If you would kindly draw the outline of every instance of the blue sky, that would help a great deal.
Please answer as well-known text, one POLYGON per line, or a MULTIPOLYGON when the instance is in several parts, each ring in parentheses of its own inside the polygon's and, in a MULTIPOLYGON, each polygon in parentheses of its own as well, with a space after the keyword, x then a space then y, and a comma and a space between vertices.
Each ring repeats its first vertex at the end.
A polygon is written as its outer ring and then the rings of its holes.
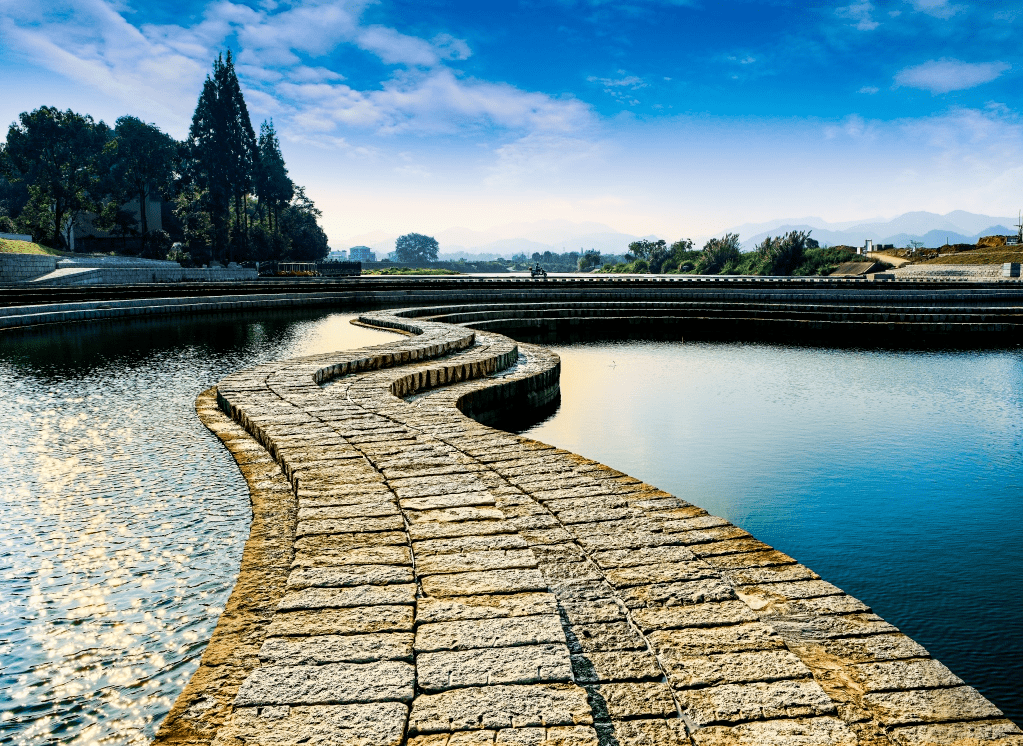
POLYGON ((273 117, 293 176, 322 207, 332 243, 370 232, 435 232, 458 225, 479 230, 509 222, 554 219, 601 222, 628 233, 702 237, 739 223, 813 215, 836 221, 889 216, 912 210, 1015 214, 1023 195, 1023 129, 1018 92, 1023 64, 1015 42, 1023 28, 1023 1, 885 0, 849 2, 694 0, 445 2, 436 0, 366 2, 195 0, 0 0, 0 123, 42 104, 69 107, 111 121, 123 113, 142 117, 178 137, 184 136, 204 77, 218 51, 232 48, 254 123, 273 117))

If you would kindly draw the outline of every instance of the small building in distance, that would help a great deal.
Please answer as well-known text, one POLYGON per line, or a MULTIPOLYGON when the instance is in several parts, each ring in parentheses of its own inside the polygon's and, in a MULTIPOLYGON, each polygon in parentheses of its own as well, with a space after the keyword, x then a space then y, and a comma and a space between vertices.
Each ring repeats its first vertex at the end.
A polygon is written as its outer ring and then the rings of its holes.
POLYGON ((326 261, 348 261, 348 251, 343 249, 341 250, 330 250, 326 258, 326 261))
POLYGON ((375 252, 370 248, 366 246, 356 246, 349 249, 349 256, 351 261, 368 262, 375 262, 376 260, 375 252))

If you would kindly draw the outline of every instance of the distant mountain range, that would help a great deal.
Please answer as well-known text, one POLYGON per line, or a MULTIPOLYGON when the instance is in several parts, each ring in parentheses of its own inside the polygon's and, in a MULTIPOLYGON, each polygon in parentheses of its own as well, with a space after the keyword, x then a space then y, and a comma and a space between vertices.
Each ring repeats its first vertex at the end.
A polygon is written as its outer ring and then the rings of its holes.
POLYGON ((892 244, 897 247, 905 247, 912 241, 918 241, 929 247, 936 247, 948 243, 974 243, 982 236, 1001 234, 1016 234, 1017 218, 987 216, 956 210, 945 215, 919 211, 904 214, 891 220, 880 218, 844 223, 831 223, 816 217, 771 221, 767 223, 741 225, 724 232, 739 233, 744 250, 751 250, 767 237, 795 230, 808 230, 821 245, 839 245, 862 246, 868 238, 876 244, 892 244))
MULTIPOLYGON (((1015 234, 1017 219, 1012 217, 996 217, 956 211, 944 215, 919 211, 907 213, 890 220, 882 218, 843 222, 830 222, 817 217, 792 218, 739 225, 717 234, 738 233, 744 250, 751 250, 765 238, 794 230, 812 231, 812 236, 823 245, 862 246, 868 238, 876 244, 890 244, 904 248, 911 241, 919 241, 929 248, 949 243, 975 243, 982 235, 1015 234)), ((549 251, 556 253, 594 249, 604 254, 624 254, 634 240, 659 238, 653 235, 638 236, 620 232, 605 224, 589 222, 576 223, 565 220, 510 223, 483 231, 464 228, 452 228, 436 233, 442 259, 483 260, 549 251)), ((363 245, 372 248, 381 259, 393 250, 398 234, 376 231, 347 238, 339 248, 363 245)), ((703 245, 705 237, 695 237, 697 249, 703 245)), ((665 237, 670 242, 677 237, 665 237)))

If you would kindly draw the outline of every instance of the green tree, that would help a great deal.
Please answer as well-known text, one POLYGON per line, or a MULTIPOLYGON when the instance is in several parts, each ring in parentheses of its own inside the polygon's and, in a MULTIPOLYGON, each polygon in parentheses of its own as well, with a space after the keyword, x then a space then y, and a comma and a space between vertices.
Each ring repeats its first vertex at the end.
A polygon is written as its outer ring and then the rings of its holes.
POLYGON ((806 250, 818 248, 818 242, 810 237, 810 231, 792 231, 778 237, 768 237, 756 247, 756 251, 761 259, 762 267, 760 274, 771 275, 791 275, 795 269, 803 263, 806 250))
POLYGON ((89 116, 45 106, 32 112, 21 113, 18 123, 10 125, 3 154, 11 180, 25 182, 29 197, 24 209, 22 224, 31 229, 35 237, 56 246, 68 247, 76 221, 83 212, 98 212, 100 176, 106 169, 105 159, 110 135, 110 128, 101 121, 97 123, 89 116))
POLYGON ((262 123, 257 147, 258 151, 258 160, 256 174, 255 188, 261 217, 265 213, 270 223, 270 232, 279 233, 279 219, 280 211, 289 204, 294 195, 294 185, 290 178, 281 153, 277 136, 272 121, 262 123))
POLYGON ((306 195, 304 187, 296 186, 295 195, 290 206, 281 213, 281 233, 290 243, 285 252, 285 258, 298 261, 320 261, 329 253, 327 236, 317 222, 322 213, 306 195))
POLYGON ((140 208, 140 226, 144 249, 150 238, 147 204, 154 193, 165 193, 169 190, 178 153, 177 143, 154 125, 145 123, 135 117, 123 116, 118 119, 115 127, 113 144, 115 148, 110 173, 111 194, 118 204, 137 198, 140 208))
POLYGON ((582 254, 578 259, 578 267, 579 271, 589 271, 598 267, 601 265, 601 256, 599 251, 591 249, 582 254))
POLYGON ((649 260, 655 252, 666 252, 666 242, 663 240, 652 241, 646 240, 640 240, 629 244, 629 252, 638 258, 649 260))
POLYGON ((396 241, 395 250, 396 261, 407 263, 420 263, 437 261, 439 245, 435 238, 417 233, 411 233, 399 237, 396 241))
POLYGON ((700 274, 716 274, 720 272, 730 263, 736 263, 740 260, 741 254, 738 234, 729 233, 722 238, 712 238, 706 242, 696 268, 700 274))

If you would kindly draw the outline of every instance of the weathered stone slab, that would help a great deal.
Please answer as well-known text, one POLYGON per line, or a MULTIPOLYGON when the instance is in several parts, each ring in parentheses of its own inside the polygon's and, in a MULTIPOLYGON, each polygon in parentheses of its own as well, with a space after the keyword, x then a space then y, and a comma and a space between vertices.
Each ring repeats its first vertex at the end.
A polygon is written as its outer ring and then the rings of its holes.
POLYGON ((737 587, 735 591, 745 597, 760 598, 769 601, 777 599, 804 599, 838 595, 842 595, 843 591, 835 586, 823 580, 805 580, 793 582, 781 582, 737 587))
POLYGON ((663 675, 654 656, 647 650, 635 651, 592 652, 572 655, 572 664, 576 682, 581 684, 603 682, 651 680, 660 679, 663 675))
POLYGON ((901 727, 890 730, 887 736, 898 746, 918 746, 923 743, 929 746, 1023 746, 1023 731, 1008 719, 977 722, 962 722, 901 727))
POLYGON ((409 719, 409 732, 414 733, 447 732, 452 731, 537 726, 576 725, 590 725, 593 721, 584 690, 571 684, 544 684, 540 685, 506 685, 458 689, 438 694, 422 695, 415 699, 409 719))
POLYGON ((584 553, 573 543, 565 542, 552 545, 536 545, 530 546, 537 560, 547 563, 574 563, 583 562, 588 559, 584 553))
POLYGON ((788 646, 803 658, 827 656, 839 659, 850 665, 859 663, 928 657, 926 649, 904 634, 880 634, 860 638, 832 639, 817 641, 789 641, 788 646))
POLYGON ((320 635, 298 638, 270 638, 264 641, 259 653, 261 659, 274 665, 295 665, 349 662, 362 663, 383 660, 399 660, 412 661, 414 636, 411 632, 353 635, 320 635))
POLYGON ((332 555, 348 556, 348 552, 355 549, 391 546, 407 547, 408 539, 404 531, 388 531, 390 532, 319 535, 313 535, 296 538, 295 545, 296 552, 323 556, 332 555))
POLYGON ((645 586, 657 583, 668 583, 676 581, 688 581, 709 578, 716 578, 716 574, 711 568, 700 562, 679 562, 673 562, 612 569, 606 570, 606 577, 611 584, 618 588, 625 588, 635 586, 645 586))
POLYGON ((519 593, 531 591, 543 591, 547 589, 547 583, 537 569, 511 569, 476 572, 467 572, 433 576, 421 579, 422 587, 426 595, 439 597, 466 595, 479 595, 491 593, 519 593))
POLYGON ((359 503, 340 506, 308 507, 300 507, 298 514, 298 520, 303 521, 320 519, 337 520, 353 518, 384 517, 384 516, 401 515, 398 506, 393 501, 376 501, 359 503))
POLYGON ((772 618, 771 623, 779 633, 787 639, 800 640, 808 640, 895 633, 899 630, 874 614, 849 614, 850 615, 812 617, 808 619, 795 617, 772 618))
POLYGON ((714 602, 723 602, 736 599, 731 587, 715 577, 689 582, 662 583, 626 588, 621 590, 620 595, 625 604, 631 609, 647 607, 680 606, 714 602))
POLYGON ((585 686, 595 720, 621 719, 641 717, 668 717, 676 714, 676 706, 669 687, 664 682, 629 682, 625 683, 604 683, 585 686))
POLYGON ((457 523, 451 522, 441 522, 414 524, 408 527, 408 536, 415 542, 432 539, 465 537, 469 536, 478 537, 500 534, 515 534, 515 528, 509 521, 501 520, 466 521, 457 523))
POLYGON ((721 576, 734 586, 741 586, 805 580, 819 580, 819 576, 808 568, 799 564, 790 564, 788 565, 772 565, 761 567, 752 567, 721 571, 721 576))
POLYGON ((392 566, 391 565, 351 565, 339 567, 325 567, 296 569, 290 573, 287 585, 289 589, 300 589, 312 587, 344 587, 366 585, 408 584, 414 582, 412 568, 408 566, 392 566))
POLYGON ((326 746, 399 746, 403 742, 408 710, 401 702, 301 707, 236 708, 229 725, 225 727, 223 743, 227 744, 240 742, 252 746, 307 746, 311 744, 326 746))
POLYGON ((417 653, 444 650, 462 650, 529 645, 565 643, 565 635, 558 617, 554 615, 528 616, 421 624, 417 628, 415 646, 417 653))
POLYGON ((334 634, 360 634, 390 631, 410 631, 413 627, 413 606, 373 606, 283 613, 276 613, 267 630, 267 637, 282 636, 334 634))
POLYGON ((626 622, 609 622, 600 624, 586 625, 573 625, 567 632, 569 648, 574 653, 587 653, 597 651, 638 650, 645 649, 646 645, 642 637, 626 622))
POLYGON ((471 506, 495 506, 495 498, 491 493, 484 491, 467 493, 456 493, 423 497, 402 498, 400 502, 402 509, 421 511, 471 506))
POLYGON ((764 601, 765 599, 739 595, 741 599, 757 612, 761 619, 768 620, 779 617, 791 617, 796 618, 823 615, 871 614, 871 609, 857 599, 845 594, 841 595, 804 599, 764 601))
POLYGON ((696 746, 794 746, 858 746, 858 737, 840 720, 833 717, 817 717, 815 718, 781 719, 764 722, 751 722, 730 726, 714 726, 701 728, 693 732, 692 739, 696 746))
POLYGON ((496 746, 598 746, 598 733, 590 726, 556 726, 549 728, 511 728, 498 731, 495 740, 496 746))
POLYGON ((524 549, 529 545, 517 534, 498 534, 486 536, 470 536, 453 538, 418 541, 413 544, 413 548, 418 560, 434 555, 439 555, 488 550, 524 549))
POLYGON ((532 593, 450 597, 446 598, 417 598, 417 621, 421 624, 440 622, 557 614, 558 610, 555 596, 549 593, 533 592, 532 593))
POLYGON ((958 688, 875 693, 865 695, 862 700, 864 705, 879 722, 888 727, 965 720, 998 719, 1002 717, 1002 712, 971 687, 963 686, 958 688))
POLYGON ((685 716, 700 728, 721 724, 736 724, 752 720, 769 720, 780 718, 807 717, 836 714, 835 705, 815 681, 811 679, 778 681, 766 683, 730 684, 700 689, 676 690, 685 716))
POLYGON ((548 582, 553 583, 569 580, 589 580, 598 581, 603 580, 603 574, 597 566, 588 560, 581 562, 544 562, 539 564, 539 568, 548 582))
POLYGON ((694 573, 697 567, 703 567, 708 574, 700 577, 714 576, 714 571, 709 565, 697 560, 694 554, 686 547, 679 545, 657 547, 645 547, 633 550, 615 550, 596 552, 593 556, 593 560, 603 568, 623 568, 641 565, 655 565, 659 566, 668 563, 686 563, 692 566, 694 573))
POLYGON ((253 671, 239 689, 235 702, 236 707, 276 705, 346 704, 385 701, 411 701, 414 695, 415 679, 415 666, 403 661, 380 661, 371 663, 342 663, 319 665, 262 666, 253 671))
POLYGON ((604 622, 624 620, 626 616, 625 610, 616 602, 610 599, 603 599, 594 601, 582 601, 574 603, 564 603, 560 605, 561 613, 572 625, 593 624, 604 622))
POLYGON ((691 746, 691 742, 687 734, 684 722, 680 719, 645 719, 622 721, 611 723, 599 723, 594 726, 599 735, 601 745, 630 746, 691 746))
POLYGON ((645 608, 635 609, 632 613, 632 618, 642 630, 668 629, 677 629, 693 627, 715 627, 753 622, 757 622, 757 617, 747 605, 740 601, 725 601, 713 603, 701 603, 683 606, 678 605, 655 608, 645 608))
POLYGON ((703 560, 712 566, 721 570, 734 570, 758 567, 766 567, 790 564, 796 564, 795 560, 782 552, 769 548, 765 550, 705 556, 703 560))
POLYGON ((415 601, 416 584, 383 585, 382 586, 370 585, 357 586, 346 588, 307 588, 300 590, 287 592, 278 605, 278 611, 352 607, 361 606, 411 604, 415 601))
POLYGON ((417 685, 425 692, 435 692, 460 687, 502 684, 526 684, 573 681, 572 668, 567 649, 564 644, 548 644, 463 651, 447 651, 420 653, 416 658, 417 685))
POLYGON ((680 651, 679 655, 664 661, 670 684, 675 688, 697 688, 727 684, 766 682, 779 680, 809 678, 811 673, 799 658, 787 650, 764 651, 720 654, 705 656, 683 657, 686 652, 680 651))
POLYGON ((651 632, 647 636, 656 653, 667 662, 672 662, 680 656, 687 657, 761 650, 775 650, 784 648, 785 644, 770 626, 760 623, 752 623, 725 627, 672 630, 651 632))
POLYGON ((537 564, 535 556, 528 548, 517 550, 491 550, 429 556, 417 556, 417 570, 421 576, 478 571, 524 568, 536 568, 537 564))
POLYGON ((938 661, 928 660, 895 661, 859 664, 852 669, 854 675, 861 684, 865 692, 877 692, 964 686, 964 682, 938 661))
POLYGON ((371 518, 327 519, 321 519, 300 521, 296 528, 296 537, 318 534, 333 534, 396 531, 404 530, 404 523, 400 515, 371 518))
POLYGON ((419 511, 413 510, 407 510, 406 515, 411 524, 418 524, 436 522, 473 522, 491 520, 501 520, 505 518, 504 513, 495 507, 456 507, 452 508, 419 511))

